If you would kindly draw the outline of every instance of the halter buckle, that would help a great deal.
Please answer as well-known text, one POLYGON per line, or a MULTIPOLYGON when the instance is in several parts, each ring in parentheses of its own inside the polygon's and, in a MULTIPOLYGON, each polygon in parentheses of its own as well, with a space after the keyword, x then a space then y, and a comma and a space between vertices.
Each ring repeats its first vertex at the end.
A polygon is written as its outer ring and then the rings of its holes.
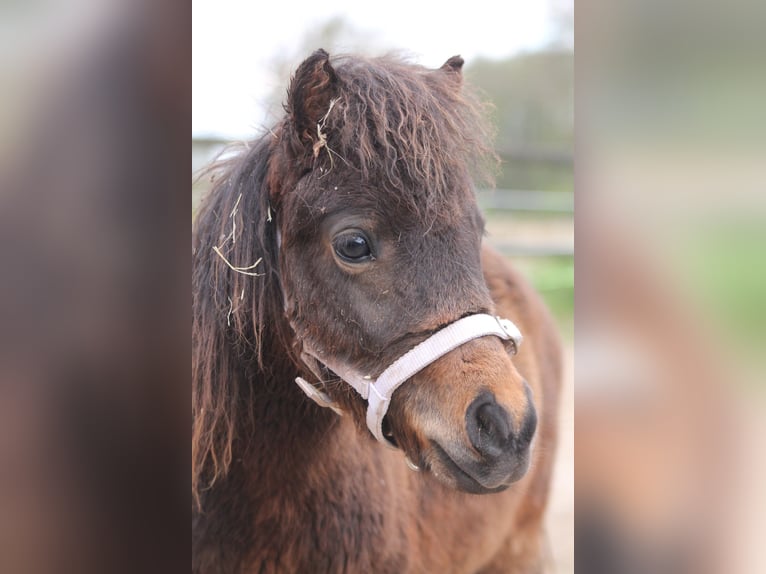
POLYGON ((501 329, 508 337, 513 346, 513 354, 517 354, 519 346, 523 339, 520 331, 516 325, 510 320, 497 316, 495 317, 501 329))

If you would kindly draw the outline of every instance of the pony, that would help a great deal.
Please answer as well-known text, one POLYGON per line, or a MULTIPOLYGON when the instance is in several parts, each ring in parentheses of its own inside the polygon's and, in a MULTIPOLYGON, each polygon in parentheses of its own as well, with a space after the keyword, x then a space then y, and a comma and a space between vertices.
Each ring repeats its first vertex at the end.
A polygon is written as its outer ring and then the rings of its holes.
POLYGON ((501 256, 482 243, 484 222, 475 198, 474 182, 496 166, 485 107, 462 82, 462 57, 452 57, 439 69, 430 69, 394 58, 332 57, 318 49, 299 66, 290 81, 282 120, 274 128, 216 166, 214 183, 193 224, 192 387, 192 572, 391 572, 542 572, 545 566, 543 523, 555 446, 561 355, 556 329, 538 294, 501 256))

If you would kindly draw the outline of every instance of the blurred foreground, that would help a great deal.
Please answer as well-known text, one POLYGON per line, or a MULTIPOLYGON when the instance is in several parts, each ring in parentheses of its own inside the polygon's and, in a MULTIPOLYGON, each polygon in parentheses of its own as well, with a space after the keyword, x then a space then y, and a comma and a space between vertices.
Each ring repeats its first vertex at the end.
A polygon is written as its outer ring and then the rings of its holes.
POLYGON ((576 571, 584 573, 653 573, 762 572, 766 569, 761 550, 765 514, 763 428, 766 325, 766 195, 766 134, 763 26, 763 3, 601 2, 577 8, 577 161, 575 343, 576 571))
POLYGON ((189 109, 188 16, 170 2, 19 2, 2 5, 3 50, 0 61, 0 290, 0 573, 164 572, 186 570, 188 514, 184 483, 187 468, 188 338, 188 294, 187 151, 189 109))

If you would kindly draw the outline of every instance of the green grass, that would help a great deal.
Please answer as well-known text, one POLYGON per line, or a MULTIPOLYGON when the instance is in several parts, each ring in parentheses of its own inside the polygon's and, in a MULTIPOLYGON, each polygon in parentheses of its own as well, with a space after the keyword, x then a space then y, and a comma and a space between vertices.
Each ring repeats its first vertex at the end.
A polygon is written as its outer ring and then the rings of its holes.
POLYGON ((573 341, 574 323, 574 258, 570 256, 552 256, 544 257, 510 258, 511 262, 528 278, 543 298, 556 320, 563 338, 568 341, 573 341))
POLYGON ((734 346, 740 358, 750 362, 766 364, 763 350, 766 344, 766 228, 761 221, 748 221, 743 217, 735 221, 723 221, 702 226, 684 235, 684 240, 678 242, 673 253, 682 281, 682 285, 697 308, 723 330, 729 344, 734 346))

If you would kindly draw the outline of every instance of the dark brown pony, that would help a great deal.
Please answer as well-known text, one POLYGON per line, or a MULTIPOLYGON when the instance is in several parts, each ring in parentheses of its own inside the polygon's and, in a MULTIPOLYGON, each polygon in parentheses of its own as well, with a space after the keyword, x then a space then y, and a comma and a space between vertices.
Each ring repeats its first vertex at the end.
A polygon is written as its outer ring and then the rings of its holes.
POLYGON ((290 83, 283 122, 227 163, 196 218, 193 237, 192 572, 540 572, 543 568, 543 519, 553 461, 560 366, 559 345, 550 319, 538 297, 501 257, 482 244, 483 225, 471 181, 491 159, 482 109, 462 88, 462 58, 454 57, 436 71, 390 59, 333 58, 320 49, 300 65, 290 83), (306 363, 304 352, 309 347, 341 364, 376 377, 406 351, 446 325, 475 312, 497 314, 514 321, 525 338, 516 356, 496 336, 485 336, 466 343, 417 373, 394 393, 384 424, 385 436, 399 448, 394 450, 376 441, 365 425, 366 401, 325 366, 306 363), (309 400, 294 381, 299 375, 328 395, 342 416, 309 400))

